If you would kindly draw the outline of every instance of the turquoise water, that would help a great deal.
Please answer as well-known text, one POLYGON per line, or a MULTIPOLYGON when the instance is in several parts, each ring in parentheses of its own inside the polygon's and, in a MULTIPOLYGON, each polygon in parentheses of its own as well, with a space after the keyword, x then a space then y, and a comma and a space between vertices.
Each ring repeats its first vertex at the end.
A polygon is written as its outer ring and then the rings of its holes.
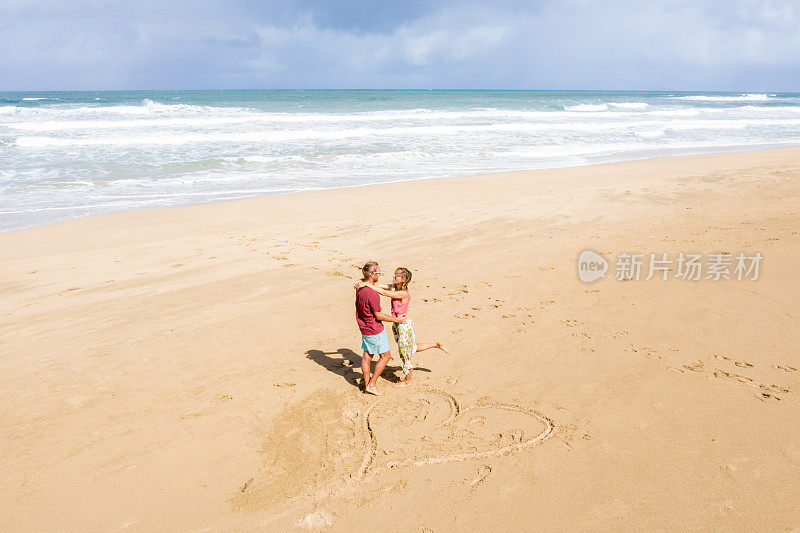
POLYGON ((679 92, 433 91, 126 91, 117 92, 46 92, 0 93, 0 232, 98 213, 209 202, 262 195, 390 181, 465 175, 506 170, 559 167, 673 154, 686 154, 800 143, 800 94, 691 93, 679 92))

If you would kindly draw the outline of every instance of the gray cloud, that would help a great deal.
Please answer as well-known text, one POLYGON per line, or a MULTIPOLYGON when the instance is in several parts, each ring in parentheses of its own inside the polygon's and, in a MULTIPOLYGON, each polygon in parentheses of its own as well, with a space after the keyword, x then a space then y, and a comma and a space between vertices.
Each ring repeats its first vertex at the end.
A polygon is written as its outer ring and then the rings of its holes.
POLYGON ((696 2, 664 0, 650 2, 577 0, 529 2, 506 0, 490 5, 473 1, 425 2, 392 2, 300 0, 264 3, 253 0, 189 2, 131 2, 5 0, 0 5, 0 89, 235 88, 508 88, 621 89, 796 90, 800 79, 800 11, 795 2, 784 0, 747 0, 696 2))

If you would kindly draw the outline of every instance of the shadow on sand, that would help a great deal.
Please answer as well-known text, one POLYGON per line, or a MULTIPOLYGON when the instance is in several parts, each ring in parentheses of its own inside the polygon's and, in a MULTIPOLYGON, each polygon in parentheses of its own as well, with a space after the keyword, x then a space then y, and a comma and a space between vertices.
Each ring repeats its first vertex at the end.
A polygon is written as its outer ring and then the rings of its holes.
MULTIPOLYGON (((315 349, 311 349, 306 352, 308 358, 331 372, 340 376, 353 386, 359 388, 363 388, 360 383, 362 378, 361 367, 361 355, 348 348, 340 348, 334 351, 326 351, 315 349)), ((393 366, 391 359, 380 377, 397 384, 402 378, 402 366, 393 366)), ((431 372, 426 368, 414 367, 414 371, 431 372)), ((371 371, 374 371, 374 367, 377 360, 377 356, 373 358, 371 371)))

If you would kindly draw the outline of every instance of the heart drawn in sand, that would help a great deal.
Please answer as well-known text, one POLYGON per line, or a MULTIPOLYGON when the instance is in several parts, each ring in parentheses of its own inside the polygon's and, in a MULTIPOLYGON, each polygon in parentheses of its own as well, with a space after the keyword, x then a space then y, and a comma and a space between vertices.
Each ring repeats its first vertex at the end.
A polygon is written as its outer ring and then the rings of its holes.
POLYGON ((360 466, 354 477, 358 480, 393 468, 447 463, 472 459, 498 457, 517 452, 540 443, 552 433, 555 426, 549 418, 533 410, 514 404, 484 400, 467 407, 462 407, 453 396, 436 389, 420 389, 403 394, 380 398, 361 415, 361 427, 366 447, 360 466))

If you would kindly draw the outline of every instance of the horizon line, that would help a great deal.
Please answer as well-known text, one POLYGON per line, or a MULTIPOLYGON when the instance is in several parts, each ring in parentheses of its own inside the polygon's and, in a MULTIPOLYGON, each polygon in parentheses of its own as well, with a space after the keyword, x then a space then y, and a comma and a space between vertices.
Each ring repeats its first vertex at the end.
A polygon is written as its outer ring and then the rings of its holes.
POLYGON ((483 89, 461 88, 432 88, 420 89, 398 88, 252 88, 240 89, 225 88, 175 89, 148 88, 144 89, 32 89, 0 90, 0 94, 9 93, 41 93, 118 92, 199 92, 217 91, 224 92, 281 91, 292 92, 339 91, 343 92, 350 91, 421 92, 445 91, 450 92, 616 92, 625 93, 629 92, 644 93, 684 92, 691 93, 721 93, 770 94, 800 94, 800 92, 756 89, 720 90, 702 89, 483 89))

